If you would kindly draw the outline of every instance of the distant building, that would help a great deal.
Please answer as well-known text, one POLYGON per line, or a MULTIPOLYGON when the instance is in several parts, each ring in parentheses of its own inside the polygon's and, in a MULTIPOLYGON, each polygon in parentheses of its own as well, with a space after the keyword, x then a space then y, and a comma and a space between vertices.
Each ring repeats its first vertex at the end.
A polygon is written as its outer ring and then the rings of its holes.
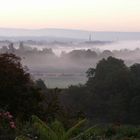
POLYGON ((93 41, 92 40, 92 34, 90 34, 89 37, 89 42, 93 41))

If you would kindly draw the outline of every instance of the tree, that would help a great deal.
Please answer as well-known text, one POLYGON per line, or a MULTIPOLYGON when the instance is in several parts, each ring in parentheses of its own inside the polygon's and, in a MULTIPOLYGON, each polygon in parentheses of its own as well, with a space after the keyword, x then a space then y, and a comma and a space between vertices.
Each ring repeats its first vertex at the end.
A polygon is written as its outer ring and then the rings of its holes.
POLYGON ((97 65, 95 69, 89 69, 88 72, 89 79, 87 83, 87 88, 91 90, 92 94, 92 97, 90 97, 90 102, 94 105, 90 105, 94 107, 92 109, 95 114, 97 114, 102 117, 101 115, 105 113, 104 118, 106 118, 106 120, 112 120, 110 121, 116 120, 120 120, 120 117, 123 121, 126 111, 127 112, 128 103, 128 99, 127 101, 130 92, 131 86, 131 80, 129 68, 125 65, 123 61, 112 57, 108 57, 107 59, 102 59, 97 65), (107 109, 110 108, 109 110, 107 109))
POLYGON ((135 123, 136 124, 140 123, 139 116, 140 118, 140 64, 134 64, 130 67, 131 77, 131 93, 129 97, 126 98, 129 98, 130 102, 129 100, 130 105, 129 114, 129 120, 131 123, 135 123))
POLYGON ((107 59, 102 59, 97 65, 95 69, 94 68, 90 68, 87 72, 87 75, 89 79, 87 82, 87 86, 89 83, 90 85, 98 90, 104 88, 106 88, 107 91, 108 87, 111 91, 111 88, 117 88, 117 90, 122 89, 122 87, 128 86, 129 84, 129 68, 125 65, 123 61, 112 57, 108 57, 107 59))
POLYGON ((31 80, 30 75, 25 67, 23 67, 20 61, 21 61, 21 59, 13 54, 0 54, 0 107, 5 109, 11 112, 16 116, 20 117, 21 118, 27 118, 31 115, 34 114, 38 114, 40 109, 39 102, 42 101, 42 95, 38 89, 35 85, 33 81, 31 80))
POLYGON ((42 79, 38 79, 36 82, 37 85, 41 90, 46 91, 47 89, 46 85, 42 79))

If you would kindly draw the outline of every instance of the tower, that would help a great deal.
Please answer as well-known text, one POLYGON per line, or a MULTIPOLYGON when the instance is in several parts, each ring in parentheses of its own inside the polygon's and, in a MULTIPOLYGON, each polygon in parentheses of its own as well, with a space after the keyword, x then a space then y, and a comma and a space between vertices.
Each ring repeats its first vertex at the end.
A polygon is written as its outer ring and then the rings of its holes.
POLYGON ((89 42, 93 41, 92 40, 92 34, 90 32, 89 37, 89 42))

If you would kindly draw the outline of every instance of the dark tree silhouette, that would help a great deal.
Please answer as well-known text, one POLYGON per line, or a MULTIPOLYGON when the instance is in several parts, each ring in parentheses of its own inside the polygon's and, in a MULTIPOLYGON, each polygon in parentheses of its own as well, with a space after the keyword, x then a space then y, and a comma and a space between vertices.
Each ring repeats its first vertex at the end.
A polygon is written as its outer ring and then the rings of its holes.
POLYGON ((124 61, 123 60, 112 57, 108 57, 107 59, 103 59, 98 62, 95 68, 90 68, 87 72, 87 74, 88 80, 86 84, 80 87, 76 86, 68 88, 63 96, 66 99, 63 99, 67 105, 74 105, 76 111, 77 110, 81 110, 85 112, 86 116, 97 122, 97 121, 102 122, 107 122, 111 123, 113 122, 118 123, 140 124, 140 119, 139 121, 140 115, 140 64, 135 64, 129 67, 125 65, 124 61))
POLYGON ((13 113, 14 115, 19 117, 20 118, 28 118, 29 115, 35 114, 39 112, 39 103, 42 99, 42 96, 38 89, 36 88, 34 83, 31 79, 29 73, 28 73, 26 68, 21 65, 20 58, 16 56, 13 54, 0 54, 0 107, 5 109, 13 113))

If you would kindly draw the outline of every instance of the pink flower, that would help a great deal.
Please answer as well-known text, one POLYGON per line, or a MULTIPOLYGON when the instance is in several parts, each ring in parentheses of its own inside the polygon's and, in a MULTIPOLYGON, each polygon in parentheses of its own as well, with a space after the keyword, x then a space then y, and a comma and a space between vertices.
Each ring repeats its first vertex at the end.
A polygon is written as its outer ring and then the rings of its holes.
POLYGON ((12 128, 16 128, 15 123, 14 122, 10 122, 10 127, 12 128))
POLYGON ((14 125, 16 124, 12 121, 11 120, 10 125, 14 125))
POLYGON ((9 126, 12 128, 16 128, 15 124, 13 124, 9 126))
POLYGON ((10 119, 14 118, 13 117, 13 116, 9 114, 8 117, 10 119))
POLYGON ((6 114, 7 116, 10 115, 10 112, 7 111, 6 114))

